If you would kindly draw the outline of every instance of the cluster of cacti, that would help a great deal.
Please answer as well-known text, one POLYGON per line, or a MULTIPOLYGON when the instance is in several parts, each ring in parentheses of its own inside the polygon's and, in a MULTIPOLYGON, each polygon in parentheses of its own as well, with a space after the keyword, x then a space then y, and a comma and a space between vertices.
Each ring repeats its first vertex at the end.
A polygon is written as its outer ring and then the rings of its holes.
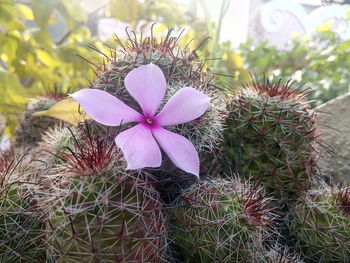
POLYGON ((176 161, 162 151, 161 166, 134 170, 127 169, 128 159, 114 143, 115 135, 130 128, 132 124, 109 128, 91 119, 76 127, 43 116, 33 117, 32 112, 47 110, 57 99, 44 99, 31 103, 20 122, 16 134, 14 155, 2 155, 0 162, 0 262, 36 262, 40 263, 75 262, 265 262, 273 263, 326 262, 349 262, 350 240, 349 221, 350 191, 346 188, 337 189, 324 186, 321 190, 306 191, 317 184, 317 160, 320 153, 320 135, 317 128, 315 115, 307 100, 305 90, 293 89, 294 83, 256 79, 223 99, 215 85, 214 74, 205 69, 205 63, 197 57, 195 51, 178 47, 179 37, 171 37, 171 31, 161 42, 153 36, 144 39, 130 38, 125 42, 118 40, 120 50, 112 50, 110 56, 103 54, 104 62, 96 65, 96 77, 91 83, 90 88, 107 91, 131 108, 141 112, 138 102, 129 94, 124 81, 129 73, 140 66, 152 63, 160 68, 166 79, 166 94, 160 110, 175 93, 185 87, 190 87, 211 97, 210 106, 204 114, 194 120, 165 128, 186 138, 199 153, 201 170, 199 179, 181 169, 176 161), (24 150, 29 158, 22 162, 19 157, 24 150))

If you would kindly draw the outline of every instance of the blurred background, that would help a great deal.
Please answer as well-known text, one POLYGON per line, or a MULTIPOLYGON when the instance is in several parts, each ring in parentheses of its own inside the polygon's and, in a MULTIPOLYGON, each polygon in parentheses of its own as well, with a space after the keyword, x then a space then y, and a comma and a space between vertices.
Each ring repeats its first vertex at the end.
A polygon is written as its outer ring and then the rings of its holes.
POLYGON ((200 47, 197 53, 204 58, 213 58, 207 62, 216 72, 234 77, 226 78, 226 88, 233 90, 249 80, 250 74, 266 74, 296 80, 303 83, 314 91, 312 97, 315 107, 349 91, 350 61, 350 0, 323 1, 319 0, 122 0, 0 0, 0 112, 4 120, 0 132, 9 137, 13 133, 19 116, 24 109, 28 98, 54 92, 64 94, 87 86, 94 75, 91 63, 100 63, 102 55, 93 49, 104 51, 116 45, 114 34, 122 40, 127 38, 126 27, 130 26, 129 33, 133 29, 139 37, 141 31, 144 37, 150 33, 152 24, 156 23, 154 30, 154 35, 165 36, 169 28, 174 28, 174 35, 178 34, 185 29, 180 43, 195 48, 200 47))

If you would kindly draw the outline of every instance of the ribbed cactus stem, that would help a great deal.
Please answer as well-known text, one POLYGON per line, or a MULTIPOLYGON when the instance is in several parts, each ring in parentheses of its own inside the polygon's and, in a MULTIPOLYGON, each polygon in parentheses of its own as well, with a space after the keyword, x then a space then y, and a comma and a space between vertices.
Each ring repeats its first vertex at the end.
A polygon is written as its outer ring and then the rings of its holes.
POLYGON ((260 187, 252 187, 238 180, 227 180, 218 178, 198 182, 188 189, 183 191, 175 203, 175 207, 171 209, 171 216, 176 227, 173 234, 175 242, 180 252, 179 253, 182 262, 251 262, 253 258, 254 249, 269 233, 273 228, 274 213, 269 199, 264 197, 260 187))
POLYGON ((349 262, 350 258, 350 216, 349 212, 350 202, 350 194, 349 187, 331 187, 324 185, 319 189, 309 191, 303 200, 295 207, 295 216, 292 222, 293 229, 299 241, 307 262, 322 262, 326 263, 337 262, 349 262))
POLYGON ((47 226, 47 237, 51 248, 49 258, 55 262, 78 262, 84 254, 85 262, 162 262, 166 261, 167 239, 165 219, 161 210, 162 206, 159 193, 153 187, 154 183, 151 179, 151 175, 138 172, 126 172, 119 152, 113 142, 100 135, 93 135, 86 129, 77 135, 73 135, 75 139, 70 148, 66 148, 58 154, 61 160, 60 164, 61 170, 52 177, 51 190, 51 204, 50 215, 47 226))
POLYGON ((312 180, 314 180, 317 170, 317 163, 320 147, 319 131, 316 126, 315 112, 310 107, 306 98, 307 92, 300 89, 294 89, 295 84, 290 81, 284 83, 280 80, 277 81, 266 79, 256 79, 233 95, 228 104, 229 114, 227 121, 227 129, 225 133, 225 152, 231 169, 248 178, 252 178, 257 181, 262 181, 269 193, 282 203, 292 203, 306 190, 311 187, 312 180))

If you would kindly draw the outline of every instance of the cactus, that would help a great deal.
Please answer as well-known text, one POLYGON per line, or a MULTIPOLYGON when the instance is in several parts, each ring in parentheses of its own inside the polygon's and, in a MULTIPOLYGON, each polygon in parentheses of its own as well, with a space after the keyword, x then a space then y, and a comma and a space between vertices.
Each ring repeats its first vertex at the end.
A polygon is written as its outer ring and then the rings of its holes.
POLYGON ((15 131, 15 138, 16 146, 21 147, 34 148, 41 139, 42 132, 53 125, 58 122, 49 117, 44 116, 40 117, 32 117, 32 114, 36 112, 47 110, 51 107, 58 101, 59 97, 51 96, 44 96, 30 99, 29 100, 26 110, 22 115, 15 131))
MULTIPOLYGON (((83 257, 85 262, 165 262, 167 245, 165 221, 161 208, 162 204, 160 200, 159 193, 154 190, 150 176, 140 172, 127 173, 120 160, 121 154, 117 151, 115 146, 102 136, 89 134, 85 131, 80 137, 75 138, 75 144, 72 148, 60 153, 63 167, 60 178, 57 182, 52 184, 53 192, 50 202, 52 204, 47 231, 48 241, 51 245, 50 258, 53 262, 78 262, 83 257)), ((57 178, 57 173, 51 179, 57 178)))
POLYGON ((180 255, 182 255, 182 262, 252 262, 255 244, 267 237, 272 228, 274 217, 273 209, 270 203, 270 199, 264 197, 261 188, 249 186, 237 180, 228 180, 217 178, 204 181, 200 181, 182 192, 179 198, 175 201, 175 205, 171 210, 171 214, 172 222, 176 227, 174 231, 174 239, 180 255))
POLYGON ((80 127, 67 126, 61 123, 50 127, 41 134, 41 140, 38 144, 38 146, 36 149, 36 155, 37 159, 44 163, 49 164, 57 164, 62 163, 62 158, 60 158, 59 153, 65 149, 70 148, 74 146, 75 138, 77 137, 79 138, 82 132, 80 127))
POLYGON ((257 181, 262 181, 268 192, 276 199, 289 204, 295 202, 302 192, 310 188, 316 173, 318 154, 320 147, 319 133, 315 123, 315 112, 311 110, 309 104, 306 100, 307 92, 300 89, 293 89, 294 82, 271 81, 265 77, 263 80, 255 79, 251 84, 247 85, 240 90, 230 99, 228 107, 229 115, 227 119, 227 128, 225 132, 225 142, 224 147, 227 158, 233 169, 243 176, 250 177, 257 181))
POLYGON ((200 153, 205 152, 213 152, 215 148, 222 139, 222 132, 225 113, 224 105, 220 99, 217 90, 213 85, 214 74, 204 70, 205 62, 199 59, 194 51, 190 51, 186 48, 181 49, 178 45, 181 35, 174 37, 171 36, 173 30, 170 30, 164 40, 159 40, 153 37, 153 31, 151 36, 144 39, 130 36, 127 42, 123 44, 118 38, 117 41, 121 50, 116 49, 111 51, 111 56, 105 55, 105 61, 99 65, 95 72, 96 76, 90 87, 104 90, 116 96, 121 100, 134 109, 139 109, 139 105, 134 100, 128 93, 124 85, 124 78, 131 70, 145 64, 153 63, 159 66, 162 70, 167 80, 167 94, 166 92, 164 103, 177 91, 182 88, 190 86, 201 91, 211 97, 211 105, 207 112, 199 118, 190 122, 172 127, 168 127, 168 129, 184 136, 192 142, 200 153))
POLYGON ((301 247, 308 262, 323 262, 327 263, 340 262, 345 263, 350 261, 350 187, 330 187, 323 185, 321 189, 309 191, 303 200, 296 206, 292 225, 301 247))
POLYGON ((0 262, 45 262, 46 256, 46 243, 44 238, 45 232, 45 214, 37 199, 39 193, 33 193, 31 190, 33 182, 24 170, 20 170, 19 167, 23 159, 17 160, 12 152, 5 155, 0 156, 0 262))
MULTIPOLYGON (((122 42, 117 38, 118 46, 112 50, 110 55, 103 54, 105 59, 101 64, 96 63, 95 78, 91 83, 90 88, 105 90, 118 98, 132 108, 140 110, 140 107, 127 91, 124 84, 124 78, 130 71, 142 65, 146 64, 153 63, 160 67, 164 74, 167 81, 167 90, 163 104, 165 104, 171 96, 179 90, 187 86, 200 90, 211 98, 211 103, 209 109, 199 118, 190 122, 174 126, 166 127, 168 129, 187 138, 195 147, 199 154, 201 161, 201 171, 204 175, 212 166, 212 157, 217 155, 217 147, 222 140, 223 123, 225 118, 226 111, 225 106, 219 96, 218 91, 214 86, 213 81, 215 75, 209 70, 205 71, 205 61, 198 58, 194 51, 190 51, 187 47, 181 48, 178 44, 181 35, 174 37, 171 36, 173 30, 169 30, 168 35, 163 39, 158 39, 153 36, 153 27, 151 36, 146 38, 130 36, 126 42, 122 42)), ((183 180, 186 184, 192 180, 191 175, 185 174, 170 161, 167 155, 162 156, 162 165, 158 168, 152 169, 152 173, 163 183, 156 185, 164 200, 171 200, 177 195, 168 192, 176 192, 177 188, 183 186, 182 183, 179 187, 178 179, 183 180), (169 178, 174 179, 176 182, 168 180, 169 178)), ((115 133, 123 130, 125 126, 121 128, 111 128, 110 131, 115 133)), ((90 47, 99 52, 95 47, 90 47)), ((164 105, 161 105, 159 109, 162 109, 164 105)))

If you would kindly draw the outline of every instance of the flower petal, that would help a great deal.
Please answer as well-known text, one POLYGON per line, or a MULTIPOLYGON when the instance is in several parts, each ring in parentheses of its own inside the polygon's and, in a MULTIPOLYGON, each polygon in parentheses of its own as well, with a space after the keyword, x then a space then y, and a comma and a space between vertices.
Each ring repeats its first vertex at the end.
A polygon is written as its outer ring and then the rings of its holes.
POLYGON ((96 89, 83 89, 70 95, 73 99, 80 103, 85 112, 96 121, 102 124, 110 126, 118 126, 126 123, 133 122, 142 121, 142 115, 133 109, 128 106, 118 99, 112 95, 104 91, 96 89))
POLYGON ((144 65, 134 69, 130 72, 129 72, 125 78, 125 86, 128 91, 132 96, 140 105, 144 113, 148 117, 153 117, 155 114, 164 97, 166 89, 166 80, 162 71, 157 65, 151 63, 151 64, 144 65))
POLYGON ((191 142, 184 137, 175 133, 169 131, 160 127, 159 128, 153 129, 152 132, 157 141, 161 148, 168 156, 176 166, 189 173, 199 176, 199 157, 197 152, 191 142))
POLYGON ((122 132, 115 138, 115 142, 117 146, 121 148, 122 151, 127 162, 127 169, 140 169, 146 167, 159 167, 161 164, 161 152, 159 147, 152 134, 151 129, 147 125, 143 124, 139 124, 135 126, 122 132))
POLYGON ((193 120, 201 116, 208 109, 210 102, 210 98, 203 93, 190 87, 186 87, 181 89, 175 93, 173 97, 171 97, 162 110, 155 118, 161 126, 175 125, 188 122, 193 120))

